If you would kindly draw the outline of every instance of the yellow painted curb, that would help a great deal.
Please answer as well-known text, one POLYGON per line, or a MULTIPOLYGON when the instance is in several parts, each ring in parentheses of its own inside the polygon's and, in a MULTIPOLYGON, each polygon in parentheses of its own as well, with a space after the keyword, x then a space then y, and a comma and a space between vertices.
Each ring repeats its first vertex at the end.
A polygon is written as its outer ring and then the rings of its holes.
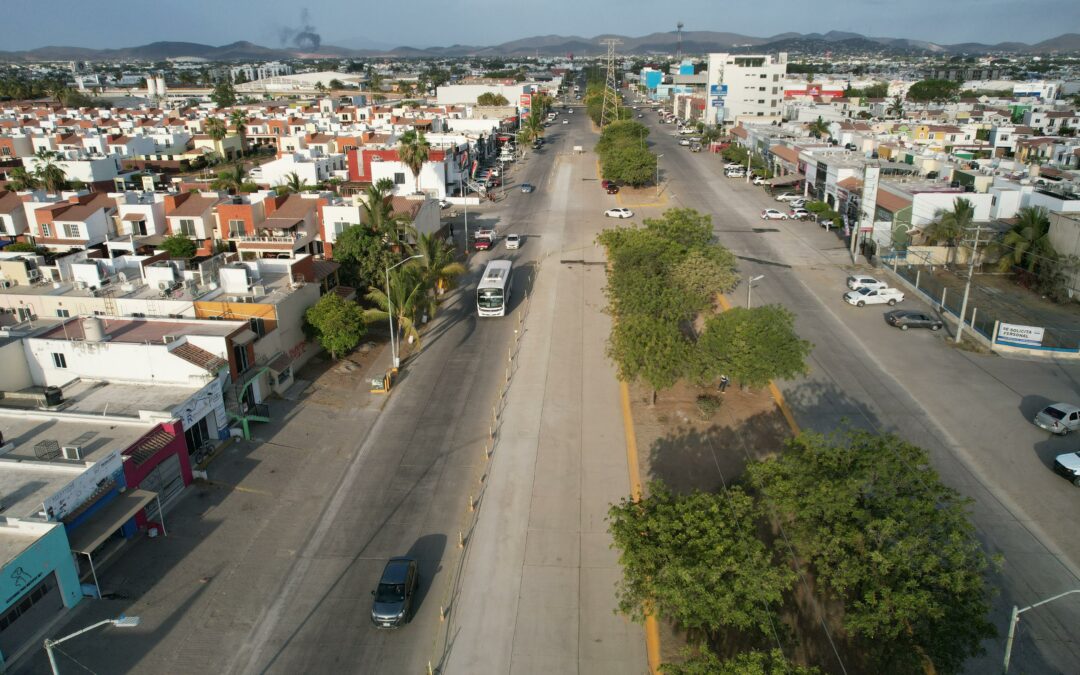
MULTIPOLYGON (((774 382, 770 381, 768 386, 771 395, 793 434, 798 435, 801 433, 798 425, 787 403, 779 389, 774 382)), ((728 311, 731 307, 729 302, 725 296, 718 294, 717 299, 723 311, 728 311)))
MULTIPOLYGON (((642 498, 642 486, 638 460, 638 453, 629 395, 629 389, 626 382, 620 380, 620 402, 622 410, 628 467, 632 499, 636 502, 642 498)), ((652 612, 647 612, 645 616, 645 636, 648 664, 652 675, 659 675, 661 662, 660 640, 658 623, 652 612)))

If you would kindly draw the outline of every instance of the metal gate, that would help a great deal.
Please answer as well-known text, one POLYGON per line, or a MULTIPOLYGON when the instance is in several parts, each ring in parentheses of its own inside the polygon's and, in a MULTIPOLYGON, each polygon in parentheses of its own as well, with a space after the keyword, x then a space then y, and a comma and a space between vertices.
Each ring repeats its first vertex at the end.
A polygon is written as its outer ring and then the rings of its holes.
POLYGON ((158 493, 158 499, 147 504, 145 510, 148 519, 152 521, 161 520, 158 511, 158 503, 162 504, 162 509, 166 510, 171 501, 183 491, 184 485, 179 457, 175 453, 163 461, 141 481, 139 488, 158 493))

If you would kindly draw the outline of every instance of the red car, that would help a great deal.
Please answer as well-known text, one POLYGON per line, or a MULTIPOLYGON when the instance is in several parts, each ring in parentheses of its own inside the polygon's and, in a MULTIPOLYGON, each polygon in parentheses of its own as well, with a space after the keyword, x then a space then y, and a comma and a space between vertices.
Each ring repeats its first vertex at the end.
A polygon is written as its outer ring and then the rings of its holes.
POLYGON ((613 181, 607 180, 602 180, 601 185, 603 189, 607 190, 613 183, 613 181))
POLYGON ((485 238, 479 238, 474 241, 474 250, 479 251, 486 251, 491 249, 492 245, 492 240, 485 238))

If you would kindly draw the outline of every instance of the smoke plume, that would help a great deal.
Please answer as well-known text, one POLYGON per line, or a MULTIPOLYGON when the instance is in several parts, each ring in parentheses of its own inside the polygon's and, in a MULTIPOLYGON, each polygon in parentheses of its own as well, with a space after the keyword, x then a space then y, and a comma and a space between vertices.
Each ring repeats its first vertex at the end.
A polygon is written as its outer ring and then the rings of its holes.
POLYGON ((311 23, 309 10, 305 7, 301 12, 298 28, 286 27, 279 29, 278 36, 282 47, 294 47, 307 51, 319 51, 322 38, 311 23))

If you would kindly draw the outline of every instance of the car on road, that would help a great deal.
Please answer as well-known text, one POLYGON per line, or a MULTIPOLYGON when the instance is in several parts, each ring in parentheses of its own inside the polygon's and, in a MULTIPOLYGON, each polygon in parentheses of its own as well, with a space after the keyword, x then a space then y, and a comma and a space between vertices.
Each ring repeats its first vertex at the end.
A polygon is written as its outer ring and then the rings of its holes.
POLYGON ((847 277, 846 281, 847 287, 851 290, 858 290, 862 288, 878 289, 887 288, 888 284, 877 279, 871 276, 861 275, 852 275, 847 277))
POLYGON ((605 179, 601 181, 601 185, 602 189, 606 190, 609 187, 614 184, 614 181, 613 181, 605 179))
POLYGON ((791 192, 786 192, 775 197, 775 201, 788 202, 802 199, 799 195, 791 192))
POLYGON ((522 193, 527 193, 525 194, 531 193, 535 190, 535 186, 531 184, 527 183, 523 183, 520 188, 522 193))
POLYGON ((639 118, 643 118, 645 116, 641 113, 640 113, 636 116, 639 118))
POLYGON ((562 122, 564 125, 569 123, 569 120, 567 119, 563 119, 562 122))
POLYGON ((788 219, 788 215, 776 209, 766 209, 761 212, 761 219, 772 220, 784 220, 788 219))
POLYGON ((1072 431, 1080 429, 1080 407, 1065 403, 1057 403, 1044 407, 1033 419, 1033 424, 1058 435, 1065 435, 1072 431))
POLYGON ((906 331, 912 328, 927 328, 933 331, 940 330, 944 325, 942 321, 923 312, 906 310, 893 310, 884 315, 886 322, 890 325, 906 331))
POLYGON ((807 210, 803 208, 795 208, 788 212, 789 218, 803 220, 811 217, 812 214, 807 210))
POLYGON ((389 560, 385 566, 376 589, 371 592, 374 597, 371 613, 371 621, 377 628, 396 628, 408 623, 412 616, 414 599, 419 583, 418 565, 415 559, 408 557, 394 557, 389 560))
POLYGON ((801 198, 788 202, 788 204, 791 208, 803 208, 807 205, 807 200, 802 198, 801 198))
POLYGON ((1080 487, 1080 451, 1059 455, 1055 458, 1054 467, 1054 471, 1070 480, 1075 486, 1080 487))
POLYGON ((519 249, 521 243, 521 239, 520 235, 516 234, 507 234, 505 240, 505 248, 508 250, 514 250, 519 249))
POLYGON ((683 138, 679 140, 679 145, 682 146, 690 146, 691 144, 690 140, 687 138, 683 138))
POLYGON ((606 189, 607 194, 617 194, 619 191, 619 186, 615 184, 610 184, 606 189))
POLYGON ((903 301, 905 296, 901 290, 890 288, 877 289, 862 288, 847 292, 842 298, 849 304, 862 307, 868 304, 887 304, 891 306, 903 301))
POLYGON ((634 214, 630 209, 622 207, 618 207, 616 208, 609 209, 603 214, 607 217, 618 218, 631 218, 634 214))
POLYGON ((767 179, 761 176, 754 176, 751 182, 755 185, 764 185, 767 179))

